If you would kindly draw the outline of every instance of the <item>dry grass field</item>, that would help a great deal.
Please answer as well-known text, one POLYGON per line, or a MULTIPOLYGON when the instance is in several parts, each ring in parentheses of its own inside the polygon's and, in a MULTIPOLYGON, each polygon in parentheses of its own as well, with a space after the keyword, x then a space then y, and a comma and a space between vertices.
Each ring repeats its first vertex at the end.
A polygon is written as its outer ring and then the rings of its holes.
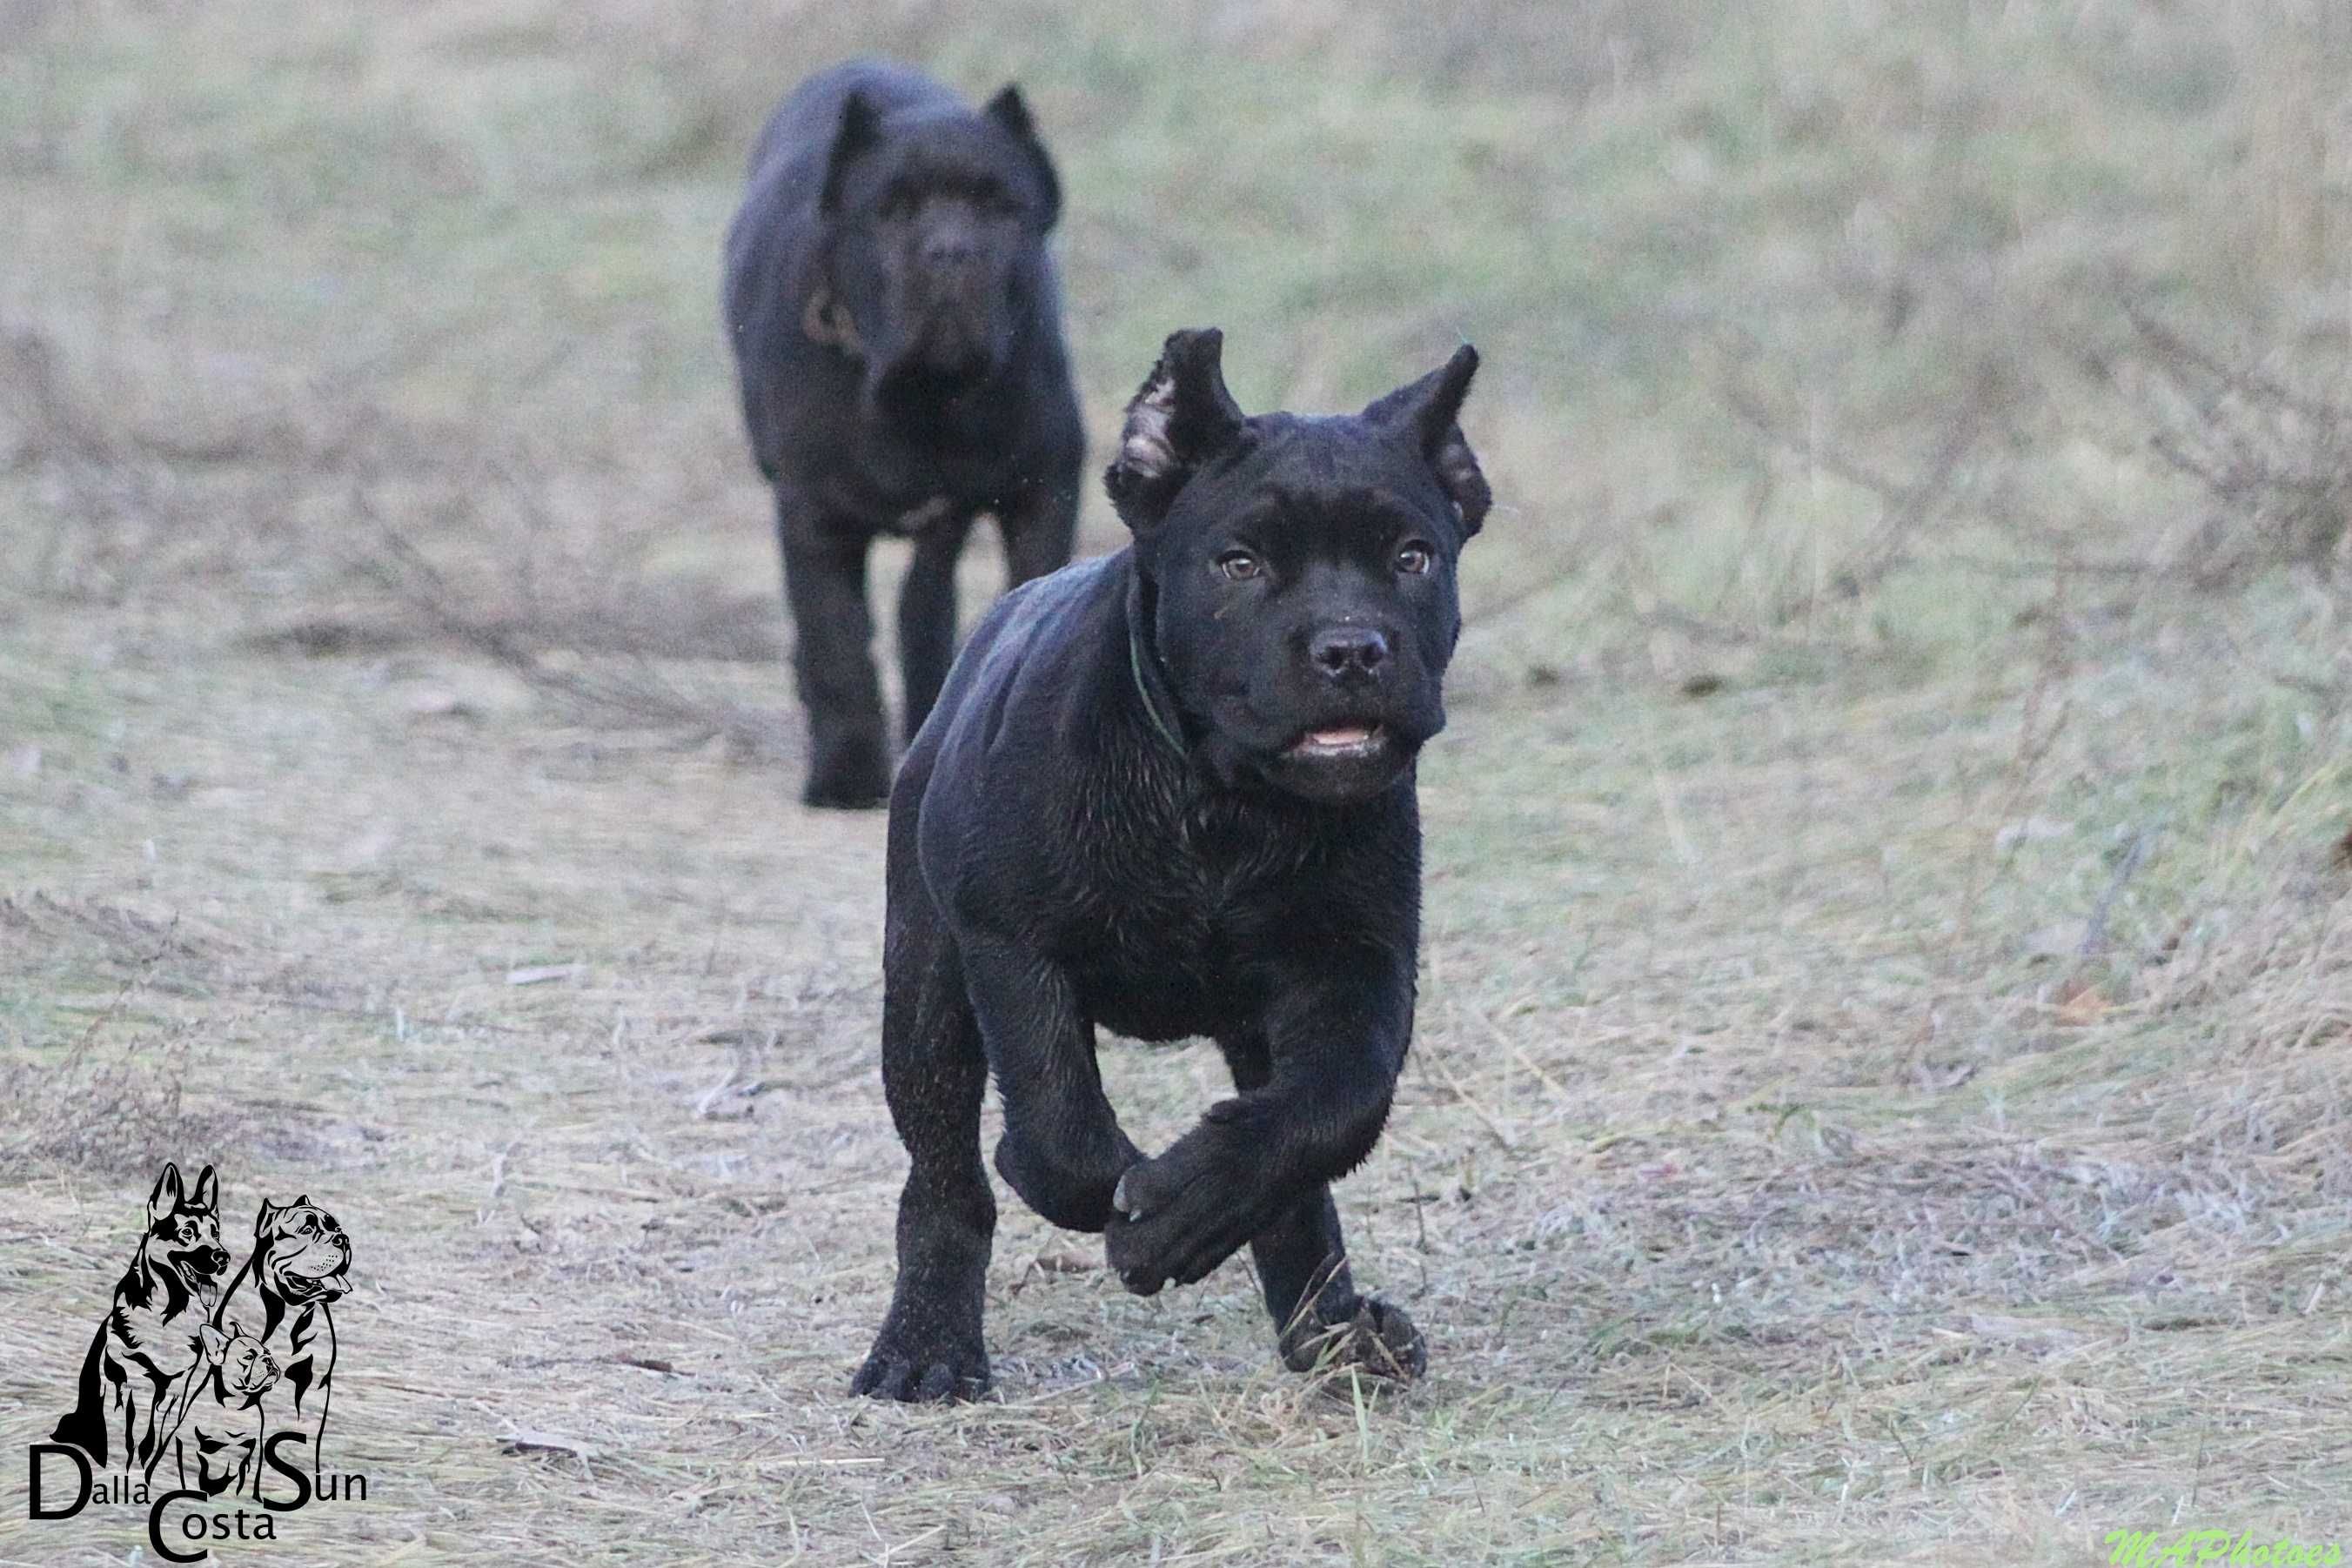
MULTIPOLYGON (((610 0, 0 0, 0 1414, 9 1450, 47 1436, 164 1159, 219 1165, 232 1234, 261 1198, 309 1193, 355 1238, 328 1456, 369 1498, 314 1505, 216 1560, 283 1564, 2107 1563, 2115 1530, 2352 1542, 2352 12, 2332 0, 1862 0, 1098 5, 610 0), (1096 449, 1166 330, 1215 322, 1245 405, 1349 405, 1473 339, 1488 361, 1467 421, 1500 500, 1468 563, 1454 723, 1423 764, 1430 850, 1422 1022, 1389 1135, 1339 1194, 1362 1278, 1405 1300, 1433 1339, 1426 1382, 1380 1400, 1278 1369, 1244 1261, 1148 1301, 1008 1197, 991 1280, 992 1400, 911 1410, 845 1395, 890 1287, 890 1209, 904 1169, 877 1077, 881 819, 804 812, 765 500, 742 450, 716 316, 717 247, 751 129, 802 71, 855 51, 916 58, 970 91, 1020 79, 1064 166, 1073 339, 1096 449)), ((1213 1052, 1111 1046, 1105 1072, 1139 1141, 1157 1148, 1223 1087, 1213 1052)), ((37 1565, 155 1562, 136 1509, 31 1522, 15 1480, 0 1504, 0 1561, 37 1565)), ((982 549, 967 561, 968 609, 997 579, 982 549)), ((1118 542, 1097 494, 1081 548, 1118 542)))

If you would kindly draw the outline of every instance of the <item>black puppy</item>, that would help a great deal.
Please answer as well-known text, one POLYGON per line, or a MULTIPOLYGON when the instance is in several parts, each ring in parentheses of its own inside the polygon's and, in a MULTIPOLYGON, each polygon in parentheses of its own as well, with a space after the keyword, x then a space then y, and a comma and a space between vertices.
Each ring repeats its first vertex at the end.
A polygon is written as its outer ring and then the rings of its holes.
POLYGON ((807 804, 845 807, 879 805, 888 787, 890 751, 872 655, 865 571, 870 542, 881 531, 911 536, 916 547, 898 608, 908 736, 931 708, 955 646, 955 564, 975 513, 993 513, 1003 532, 1012 584, 1052 571, 1070 559, 1084 437, 1061 335, 1058 282, 1045 244, 1061 205, 1057 178, 1018 91, 1009 85, 975 115, 946 89, 910 69, 856 61, 809 78, 775 111, 753 152, 747 195, 728 235, 723 295, 751 445, 775 497, 787 594, 795 624, 797 682, 812 731, 807 804))
POLYGON ((996 1211, 978 1144, 984 1082, 994 1073, 1005 1111, 995 1166, 1024 1201, 1058 1226, 1106 1233, 1109 1262, 1136 1293, 1199 1279, 1247 1242, 1288 1364, 1304 1370, 1328 1350, 1391 1376, 1423 1370, 1423 1340, 1403 1311, 1354 1289, 1328 1184, 1365 1159, 1384 1126, 1413 1017, 1420 879, 1415 755, 1444 723, 1440 681, 1459 634, 1455 560, 1488 510, 1488 489, 1455 420, 1477 359, 1465 345, 1441 369, 1348 417, 1244 416, 1222 382, 1219 332, 1177 332, 1132 404, 1107 485, 1135 543, 1008 595, 979 626, 896 779, 889 824, 883 1062, 887 1101, 912 1161, 898 1217, 898 1276, 891 1309, 853 1389, 907 1401, 972 1395, 988 1385, 982 1291, 996 1211), (1097 1025, 1142 1040, 1213 1037, 1239 1089, 1156 1159, 1130 1142, 1104 1096, 1094 1052, 1097 1025))

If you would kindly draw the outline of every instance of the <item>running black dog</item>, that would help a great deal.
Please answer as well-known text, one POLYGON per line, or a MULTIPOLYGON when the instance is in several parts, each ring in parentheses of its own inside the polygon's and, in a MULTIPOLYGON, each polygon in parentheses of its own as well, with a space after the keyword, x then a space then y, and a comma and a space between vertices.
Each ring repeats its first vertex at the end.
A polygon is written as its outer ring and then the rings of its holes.
POLYGON ((977 113, 923 75, 877 62, 851 62, 807 79, 776 110, 753 152, 747 193, 726 241, 725 307, 752 453, 774 493, 788 598, 795 624, 797 683, 811 727, 807 804, 840 807, 880 805, 889 785, 890 748, 872 655, 866 560, 877 532, 911 536, 916 552, 898 599, 906 733, 911 737, 930 709, 955 647, 955 563, 975 514, 992 513, 1003 534, 1012 584, 1054 570, 1070 559, 1085 443, 1061 333, 1058 284, 1045 242, 1061 208, 1058 179, 1019 92, 1009 85, 977 113))
POLYGON ((1402 1310, 1354 1289, 1328 1185, 1368 1156, 1386 1121, 1413 1015, 1421 874, 1414 758, 1444 721, 1440 682, 1459 633, 1455 562, 1489 508, 1488 488, 1455 420, 1477 362, 1472 349, 1352 416, 1243 416, 1223 384, 1218 332, 1177 332, 1131 405, 1107 487, 1135 542, 1008 595, 979 626, 898 775, 890 805, 883 1063, 887 1100, 912 1162, 898 1212, 897 1292, 854 1390, 906 1401, 971 1396, 988 1386, 982 1290, 996 1211, 980 1153, 980 1108, 992 1072, 1004 1104, 996 1169, 1036 1212, 1067 1228, 1106 1232, 1109 1263, 1137 1293, 1196 1280, 1249 1244, 1286 1363, 1302 1370, 1330 1354, 1401 1379, 1423 1370, 1423 1338, 1402 1310), (1213 1037, 1239 1089, 1157 1158, 1129 1142, 1105 1097, 1094 1056, 1097 1026, 1144 1040, 1213 1037))

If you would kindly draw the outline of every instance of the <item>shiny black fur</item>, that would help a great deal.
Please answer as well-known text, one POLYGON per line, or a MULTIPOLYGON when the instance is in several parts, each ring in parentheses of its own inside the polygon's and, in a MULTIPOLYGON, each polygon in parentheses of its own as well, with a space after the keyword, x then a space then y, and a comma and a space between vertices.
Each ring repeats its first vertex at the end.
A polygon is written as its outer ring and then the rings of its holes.
POLYGON ((1383 1127, 1412 1023, 1420 879, 1414 755, 1444 721, 1439 684, 1459 630, 1454 563, 1487 509, 1487 489, 1454 421, 1476 360, 1465 347, 1444 368, 1349 417, 1243 416, 1222 384, 1216 332, 1176 333, 1134 402, 1107 483, 1135 543, 1012 593, 982 621, 899 772, 890 805, 883 1065, 888 1102, 912 1163, 898 1215, 898 1289, 856 1390, 910 1401, 972 1395, 988 1385, 981 1301, 995 1210, 979 1145, 982 1096, 992 1073, 1005 1110, 995 1167, 1030 1206, 1061 1226, 1106 1233, 1108 1262, 1139 1294, 1197 1279, 1248 1244, 1286 1361, 1301 1369, 1331 1353, 1396 1377, 1423 1369, 1422 1338, 1402 1310, 1355 1290, 1328 1184, 1366 1158, 1383 1127), (1094 1057, 1097 1026, 1142 1039, 1214 1038, 1239 1089, 1157 1158, 1132 1144, 1106 1099, 1094 1057), (1367 735, 1336 749, 1317 737, 1367 735))
POLYGON ((1012 584, 1052 570, 1070 559, 1084 438, 1061 334, 1059 289, 1046 242, 1061 209, 1057 177, 1018 91, 1009 86, 975 113, 942 86, 906 68, 859 60, 812 76, 781 103, 760 139, 725 250, 725 310, 752 453, 774 492, 788 601, 795 622, 797 685, 810 721, 811 762, 803 798, 814 805, 877 806, 889 784, 890 747, 873 659, 866 581, 868 549, 877 532, 908 534, 917 546, 898 605, 907 735, 929 712, 954 648, 956 561, 975 515, 993 514, 1004 536, 1012 584))

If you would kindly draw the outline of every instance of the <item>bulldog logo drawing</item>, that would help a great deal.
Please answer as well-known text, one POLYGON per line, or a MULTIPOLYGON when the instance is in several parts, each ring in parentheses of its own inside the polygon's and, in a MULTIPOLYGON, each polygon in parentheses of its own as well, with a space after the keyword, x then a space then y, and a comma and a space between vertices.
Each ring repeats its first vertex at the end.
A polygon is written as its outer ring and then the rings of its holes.
POLYGON ((331 1304, 349 1290, 350 1241, 332 1215, 310 1203, 307 1194, 282 1206, 263 1199, 255 1222, 255 1248, 239 1278, 250 1275, 261 1302, 260 1345, 280 1344, 278 1383, 286 1393, 274 1429, 306 1433, 314 1482, 319 1475, 336 1351, 331 1304))

